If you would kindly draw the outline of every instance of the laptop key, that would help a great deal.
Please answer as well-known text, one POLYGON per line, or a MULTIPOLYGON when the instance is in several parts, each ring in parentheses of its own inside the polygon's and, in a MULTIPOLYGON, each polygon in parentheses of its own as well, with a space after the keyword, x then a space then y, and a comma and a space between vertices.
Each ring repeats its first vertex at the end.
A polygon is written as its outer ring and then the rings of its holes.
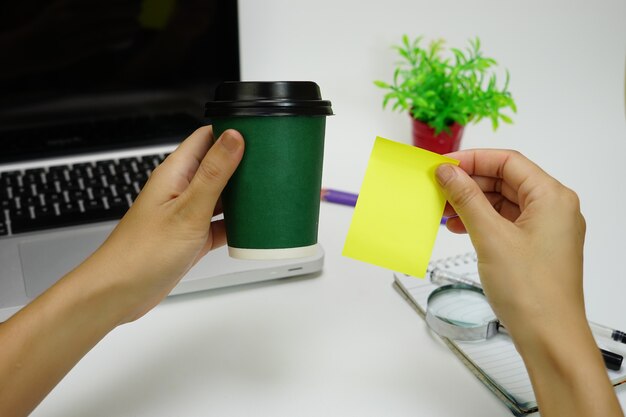
POLYGON ((22 175, 21 171, 7 171, 0 174, 0 183, 4 186, 16 186, 17 184, 17 177, 22 175))
POLYGON ((68 202, 66 203, 62 203, 58 205, 58 209, 61 216, 66 217, 70 217, 79 215, 81 212, 78 203, 68 202))
POLYGON ((121 204, 119 205, 112 205, 107 209, 107 213, 109 213, 113 216, 118 216, 115 218, 122 218, 128 210, 128 208, 129 208, 127 204, 121 204))
POLYGON ((104 221, 119 220, 125 212, 119 209, 111 210, 106 210, 102 207, 90 207, 84 211, 81 211, 78 205, 64 204, 59 207, 60 215, 56 215, 56 210, 49 211, 46 215, 37 216, 37 211, 34 218, 24 212, 19 216, 15 218, 11 217, 11 229, 13 234, 77 225, 104 221))

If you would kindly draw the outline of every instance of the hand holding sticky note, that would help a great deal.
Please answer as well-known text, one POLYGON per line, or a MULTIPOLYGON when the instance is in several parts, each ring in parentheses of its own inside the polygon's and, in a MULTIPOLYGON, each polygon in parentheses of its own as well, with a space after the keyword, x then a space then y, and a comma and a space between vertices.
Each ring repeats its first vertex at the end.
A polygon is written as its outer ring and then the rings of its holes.
POLYGON ((458 165, 458 161, 420 148, 377 137, 370 158, 343 250, 343 255, 352 258, 418 277, 424 277, 430 259, 446 200, 435 178, 435 170, 441 163, 450 163, 458 165))

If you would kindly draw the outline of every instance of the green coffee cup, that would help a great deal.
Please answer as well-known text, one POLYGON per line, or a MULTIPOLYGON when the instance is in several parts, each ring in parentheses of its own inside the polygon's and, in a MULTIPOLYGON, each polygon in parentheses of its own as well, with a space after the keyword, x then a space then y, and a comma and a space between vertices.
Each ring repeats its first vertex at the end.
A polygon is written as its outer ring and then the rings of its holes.
POLYGON ((205 115, 210 119, 216 137, 231 128, 240 132, 245 140, 245 151, 242 161, 223 192, 222 199, 230 257, 245 259, 279 259, 311 256, 317 252, 317 240, 326 115, 332 115, 331 102, 322 99, 318 85, 313 82, 225 82, 217 87, 213 101, 207 103, 205 115))

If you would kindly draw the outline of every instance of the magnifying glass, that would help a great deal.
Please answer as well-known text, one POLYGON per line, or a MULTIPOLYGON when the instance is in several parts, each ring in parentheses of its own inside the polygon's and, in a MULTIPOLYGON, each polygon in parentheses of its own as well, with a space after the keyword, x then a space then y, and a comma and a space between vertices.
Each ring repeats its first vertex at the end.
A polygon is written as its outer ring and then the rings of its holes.
MULTIPOLYGON (((482 289, 477 284, 471 285, 460 283, 442 285, 430 293, 427 300, 426 321, 430 328, 439 335, 457 341, 482 341, 490 338, 500 333, 509 335, 505 327, 500 322, 491 308, 482 289)), ((613 370, 620 370, 623 358, 621 355, 600 348, 606 367, 613 370)))
POLYGON ((506 333, 506 330, 497 318, 481 289, 477 287, 459 283, 455 284, 444 285, 434 290, 429 296, 427 302, 426 321, 429 327, 439 335, 458 341, 479 341, 487 339, 501 332, 506 333))

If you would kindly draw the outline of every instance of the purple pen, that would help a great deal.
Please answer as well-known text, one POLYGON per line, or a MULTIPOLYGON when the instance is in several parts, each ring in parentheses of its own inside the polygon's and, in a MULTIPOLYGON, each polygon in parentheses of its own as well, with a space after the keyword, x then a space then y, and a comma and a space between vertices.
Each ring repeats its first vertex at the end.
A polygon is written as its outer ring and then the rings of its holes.
POLYGON ((358 194, 340 191, 329 189, 321 189, 321 199, 324 201, 350 206, 355 206, 358 198, 358 194))

